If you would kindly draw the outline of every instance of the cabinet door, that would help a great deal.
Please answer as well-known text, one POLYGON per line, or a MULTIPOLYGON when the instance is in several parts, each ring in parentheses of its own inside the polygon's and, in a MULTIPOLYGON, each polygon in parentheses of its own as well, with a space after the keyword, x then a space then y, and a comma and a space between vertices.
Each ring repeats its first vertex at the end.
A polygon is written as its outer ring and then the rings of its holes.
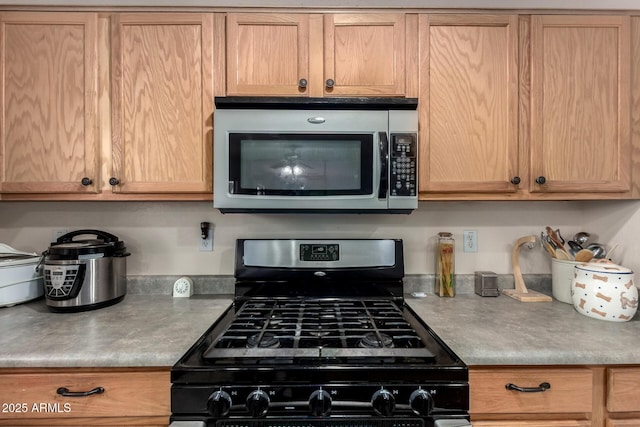
POLYGON ((307 83, 309 79, 309 16, 301 14, 228 13, 227 18, 227 95, 282 95, 292 96, 308 94, 307 83))
POLYGON ((640 384, 640 367, 622 367, 608 369, 607 376, 607 396, 606 407, 609 412, 640 412, 640 399, 638 398, 637 391, 640 384))
POLYGON ((507 414, 586 414, 592 412, 593 404, 592 388, 593 380, 592 370, 585 368, 531 368, 522 367, 518 368, 483 369, 481 368, 469 370, 470 392, 470 413, 477 418, 481 419, 484 415, 507 414), (547 383, 551 386, 543 392, 523 392, 507 389, 505 385, 510 384, 525 388, 535 388, 543 383, 547 383))
POLYGON ((33 425, 121 425, 153 425, 166 424, 170 413, 170 374, 168 369, 141 370, 129 369, 96 370, 79 368, 74 370, 58 369, 19 372, 13 373, 9 370, 0 374, 0 397, 4 410, 0 418, 0 426, 33 425), (60 388, 65 388, 67 393, 93 392, 86 396, 65 396, 60 388))
POLYGON ((511 182, 518 174, 518 110, 517 17, 508 15, 421 15, 420 20, 420 123, 420 192, 456 193, 481 192, 497 193, 517 191, 517 181, 511 182))
POLYGON ((532 20, 531 131, 531 192, 625 192, 630 190, 631 157, 630 122, 630 19, 624 16, 533 16, 532 20))
POLYGON ((401 96, 405 94, 405 14, 332 14, 324 16, 324 76, 325 94, 338 96, 347 95, 392 96, 401 96))
POLYGON ((0 66, 2 111, 0 117, 1 192, 6 193, 95 193, 99 187, 97 125, 97 13, 57 13, 7 12, 0 14, 2 40, 0 66))
POLYGON ((212 191, 212 177, 213 45, 213 14, 165 13, 127 14, 115 14, 112 19, 113 111, 112 115, 113 149, 113 175, 119 182, 113 191, 125 193, 192 193, 212 191))

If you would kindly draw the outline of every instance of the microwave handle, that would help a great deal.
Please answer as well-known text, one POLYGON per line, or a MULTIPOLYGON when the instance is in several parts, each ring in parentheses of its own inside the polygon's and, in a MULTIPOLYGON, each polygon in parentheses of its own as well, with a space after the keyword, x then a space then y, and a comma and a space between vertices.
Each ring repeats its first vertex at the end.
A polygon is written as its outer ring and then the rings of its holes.
POLYGON ((379 191, 378 196, 379 199, 386 199, 388 191, 388 172, 389 166, 388 162, 389 158, 389 144, 388 137, 386 132, 379 132, 379 147, 380 169, 379 191))

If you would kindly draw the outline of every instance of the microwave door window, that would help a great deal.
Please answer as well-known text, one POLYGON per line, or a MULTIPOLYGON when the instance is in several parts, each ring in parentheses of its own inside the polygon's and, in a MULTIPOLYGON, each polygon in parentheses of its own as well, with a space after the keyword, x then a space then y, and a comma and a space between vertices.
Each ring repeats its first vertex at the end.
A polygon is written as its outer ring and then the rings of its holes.
POLYGON ((235 184, 237 194, 318 196, 372 194, 372 157, 373 137, 369 135, 296 135, 246 134, 239 138, 229 139, 232 150, 230 173, 235 184))

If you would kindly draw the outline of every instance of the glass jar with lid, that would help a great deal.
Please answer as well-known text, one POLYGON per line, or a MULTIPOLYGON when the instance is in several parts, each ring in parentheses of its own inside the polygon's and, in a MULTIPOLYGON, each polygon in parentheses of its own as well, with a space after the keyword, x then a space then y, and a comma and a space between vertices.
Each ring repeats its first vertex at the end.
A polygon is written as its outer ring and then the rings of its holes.
POLYGON ((454 266, 455 268, 455 242, 452 233, 448 232, 441 232, 437 234, 436 255, 436 271, 435 278, 434 293, 442 297, 455 297, 454 266))

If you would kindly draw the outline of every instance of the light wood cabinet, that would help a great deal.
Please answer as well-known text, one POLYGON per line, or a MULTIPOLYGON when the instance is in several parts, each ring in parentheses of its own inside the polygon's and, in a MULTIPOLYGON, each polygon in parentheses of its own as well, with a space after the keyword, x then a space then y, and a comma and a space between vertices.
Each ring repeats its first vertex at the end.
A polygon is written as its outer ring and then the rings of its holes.
POLYGON ((96 193, 99 188, 99 161, 97 79, 97 30, 98 14, 92 13, 2 12, 0 16, 1 45, 0 50, 0 97, 2 104, 0 118, 0 170, 1 174, 0 191, 4 193, 96 193))
POLYGON ((606 425, 606 427, 636 427, 640 426, 640 417, 635 419, 617 420, 607 420, 606 425))
POLYGON ((638 391, 640 387, 640 367, 618 367, 608 369, 607 374, 607 383, 606 406, 609 417, 607 421, 606 427, 623 427, 640 426, 640 400, 638 397, 638 391))
POLYGON ((517 15, 420 15, 420 137, 419 188, 422 193, 472 193, 476 192, 495 193, 515 192, 518 187, 515 179, 520 173, 518 158, 518 22, 517 15))
POLYGON ((298 14, 228 13, 226 22, 227 70, 226 77, 227 95, 237 95, 336 96, 415 96, 417 63, 417 46, 414 33, 407 47, 407 34, 417 28, 415 14, 410 19, 404 14, 298 14))
POLYGON ((592 427, 591 421, 565 420, 525 421, 510 420, 508 421, 473 421, 473 427, 592 427))
POLYGON ((0 425, 12 426, 27 425, 139 425, 143 426, 160 425, 167 425, 170 413, 170 369, 110 369, 104 370, 81 368, 79 369, 62 369, 20 370, 12 369, 0 370, 0 401, 3 406, 0 418, 0 425), (95 391, 87 396, 63 396, 61 388, 65 388, 67 393, 95 391))
POLYGON ((543 15, 532 17, 531 26, 531 118, 530 191, 546 193, 625 193, 631 190, 630 81, 630 18, 626 16, 597 16, 543 15))
POLYGON ((448 16, 423 15, 420 19, 420 121, 420 199, 512 200, 517 199, 609 199, 638 197, 638 176, 632 175, 632 160, 638 156, 632 144, 630 127, 631 109, 630 17, 626 16, 521 15, 471 16, 465 14, 448 16))
POLYGON ((470 409, 473 425, 485 427, 520 426, 525 427, 558 426, 567 426, 592 427, 591 414, 594 410, 594 372, 591 368, 569 367, 512 367, 499 368, 471 368, 469 373, 470 391, 470 409), (525 392, 507 388, 507 383, 523 388, 535 389, 540 388, 538 392, 525 392), (545 382, 548 387, 543 391, 544 387, 545 382))
POLYGON ((213 51, 214 13, 118 13, 108 14, 53 12, 5 12, 0 15, 2 38, 0 69, 3 106, 0 125, 2 173, 0 188, 2 199, 125 200, 156 199, 212 199, 212 123, 214 80, 213 51))
POLYGON ((112 65, 113 85, 112 90, 113 176, 117 181, 113 191, 120 193, 203 193, 212 192, 212 122, 213 100, 213 13, 121 13, 112 16, 112 65))

